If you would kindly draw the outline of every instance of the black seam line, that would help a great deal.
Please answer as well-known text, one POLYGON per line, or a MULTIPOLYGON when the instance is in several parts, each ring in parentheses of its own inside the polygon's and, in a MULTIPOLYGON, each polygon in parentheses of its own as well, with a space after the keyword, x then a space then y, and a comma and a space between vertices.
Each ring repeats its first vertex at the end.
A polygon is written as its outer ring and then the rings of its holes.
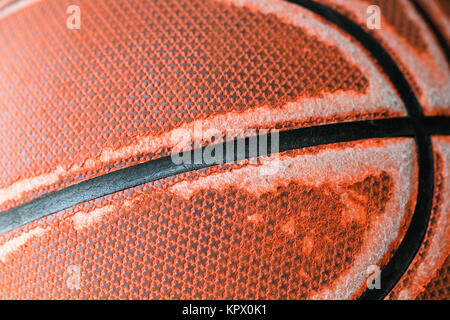
MULTIPOLYGON (((205 168, 214 165, 203 162, 199 164, 182 164, 178 165, 173 162, 170 156, 164 157, 114 171, 92 179, 86 180, 40 197, 8 210, 0 214, 0 235, 28 223, 71 207, 78 204, 157 180, 178 174, 205 168)), ((284 131, 279 132, 279 152, 314 146, 376 138, 405 137, 415 137, 415 130, 414 120, 407 118, 396 118, 392 119, 373 120, 332 124, 284 131)), ((249 138, 239 141, 245 143, 245 154, 238 154, 236 146, 239 140, 234 140, 234 161, 251 158, 260 154, 251 155, 249 149, 249 138)), ((443 127, 446 123, 450 128, 450 118, 429 118, 429 125, 440 124, 433 127, 443 127)), ((268 144, 267 151, 270 155, 271 147, 270 133, 266 138, 268 144)), ((223 142, 221 146, 224 150, 222 161, 226 163, 227 155, 223 142)), ((265 135, 257 135, 258 139, 264 138, 265 135)))
POLYGON ((424 114, 419 102, 406 78, 392 58, 378 41, 361 27, 350 19, 336 11, 322 4, 309 0, 289 0, 319 15, 335 25, 358 41, 372 56, 390 79, 405 105, 409 116, 413 121, 416 135, 415 139, 417 148, 419 171, 418 192, 415 210, 408 229, 399 246, 386 266, 383 267, 381 274, 381 289, 365 290, 359 298, 365 300, 382 299, 386 297, 403 275, 411 263, 420 248, 426 232, 431 213, 434 188, 434 162, 430 135, 426 126, 423 122, 424 114))
POLYGON ((418 12, 426 22, 431 29, 435 35, 447 59, 447 62, 450 62, 450 51, 449 46, 445 38, 437 26, 417 0, 411 0, 413 4, 418 12))
MULTIPOLYGON (((216 165, 203 162, 199 164, 184 164, 178 165, 172 162, 171 156, 167 156, 111 172, 92 179, 86 180, 40 197, 4 212, 0 213, 0 235, 5 233, 28 223, 61 211, 76 205, 163 178, 216 165)), ((395 118, 393 119, 371 120, 355 122, 340 123, 283 131, 279 132, 279 152, 315 146, 377 138, 416 137, 416 130, 414 122, 411 118, 395 118)), ((431 131, 435 134, 445 135, 450 134, 450 117, 431 117, 424 119, 424 128, 431 131)), ((239 154, 237 148, 238 140, 233 141, 233 161, 245 159, 260 155, 259 149, 257 155, 251 155, 249 149, 249 138, 243 140, 245 147, 244 154, 239 154)), ((263 138, 268 142, 267 153, 270 154, 271 148, 271 138, 269 133, 268 135, 257 135, 258 140, 263 138)), ((227 159, 227 148, 220 144, 224 151, 222 158, 224 164, 227 159)))
POLYGON ((422 109, 412 89, 401 70, 381 44, 372 36, 363 29, 357 24, 345 16, 334 10, 322 4, 309 0, 287 0, 321 16, 341 29, 350 35, 364 47, 372 56, 383 70, 389 77, 405 105, 409 116, 416 118, 420 118, 424 116, 422 109))
MULTIPOLYGON (((305 0, 296 0, 295 2, 320 15, 344 30, 357 39, 373 56, 391 79, 407 108, 409 118, 353 122, 298 129, 280 133, 280 152, 311 146, 376 138, 399 137, 414 137, 418 146, 419 169, 419 192, 412 221, 407 233, 392 259, 382 272, 382 290, 368 290, 360 297, 366 299, 383 298, 397 282, 408 266, 419 248, 426 230, 431 210, 434 178, 433 169, 433 156, 429 134, 448 134, 449 121, 446 117, 425 118, 416 97, 404 76, 382 46, 361 28, 350 20, 329 8, 314 2, 305 0)), ((174 165, 169 156, 109 173, 68 187, 46 195, 4 212, 0 214, 0 235, 30 222, 81 203, 139 185, 177 174, 212 166, 204 163, 197 165, 174 165)), ((237 155, 235 159, 249 158, 247 138, 245 155, 237 155)))
POLYGON ((441 117, 437 116, 439 117, 426 117, 422 119, 421 118, 422 124, 422 125, 427 134, 432 135, 450 135, 450 117, 441 117))

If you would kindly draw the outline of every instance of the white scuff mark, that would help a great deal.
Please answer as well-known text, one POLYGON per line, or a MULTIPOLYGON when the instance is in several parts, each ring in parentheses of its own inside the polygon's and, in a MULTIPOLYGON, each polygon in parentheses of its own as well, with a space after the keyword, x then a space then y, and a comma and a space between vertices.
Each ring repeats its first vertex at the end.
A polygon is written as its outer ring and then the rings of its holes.
POLYGON ((37 227, 10 240, 0 246, 0 261, 4 263, 6 262, 9 255, 13 253, 26 244, 29 240, 33 238, 42 236, 49 228, 45 228, 37 227))
MULTIPOLYGON (((367 266, 379 264, 398 236, 408 211, 408 205, 417 193, 417 179, 418 171, 416 150, 413 139, 403 138, 381 140, 379 144, 374 144, 372 139, 344 149, 328 148, 312 154, 302 154, 295 156, 284 155, 280 157, 280 170, 284 174, 273 176, 260 176, 258 166, 250 166, 234 169, 226 172, 213 174, 190 181, 181 181, 168 188, 171 192, 185 199, 190 199, 194 193, 204 188, 213 189, 220 191, 230 186, 237 186, 242 189, 257 196, 266 192, 275 191, 278 186, 286 186, 293 181, 299 181, 304 185, 315 187, 328 183, 335 185, 346 184, 351 181, 356 181, 369 174, 376 174, 382 171, 388 172, 392 176, 393 186, 393 194, 383 213, 372 221, 370 229, 366 235, 360 251, 355 255, 355 259, 350 269, 339 277, 328 288, 313 295, 310 299, 348 299, 365 285, 367 266)), ((289 234, 293 233, 292 221, 281 230, 289 234)))
MULTIPOLYGON (((249 128, 266 127, 273 127, 277 124, 288 122, 301 122, 311 119, 340 117, 387 111, 396 116, 406 115, 405 107, 392 87, 381 74, 362 50, 339 32, 321 22, 309 12, 298 7, 280 1, 220 0, 227 1, 240 6, 251 6, 265 14, 274 14, 282 20, 303 28, 321 41, 338 47, 345 59, 359 68, 369 81, 369 88, 367 94, 360 94, 353 92, 337 92, 325 94, 319 97, 301 99, 295 102, 290 102, 280 108, 265 106, 250 109, 244 112, 232 112, 214 115, 206 119, 196 120, 159 135, 149 135, 136 137, 133 143, 116 149, 104 147, 98 158, 92 158, 64 169, 59 167, 56 171, 38 176, 17 181, 13 184, 0 190, 0 206, 8 201, 21 199, 25 194, 51 185, 59 180, 76 175, 81 175, 87 171, 102 167, 108 164, 120 162, 142 154, 156 153, 166 148, 171 149, 180 144, 178 140, 201 123, 203 127, 203 140, 212 138, 207 134, 220 133, 240 134, 249 128)), ((17 1, 16 7, 20 7, 19 2, 23 6, 35 1, 17 1)))
POLYGON ((104 216, 113 212, 117 207, 113 205, 108 205, 103 207, 96 209, 90 212, 81 211, 72 216, 72 220, 74 224, 75 230, 81 230, 99 222, 104 216))
POLYGON ((2 0, 4 1, 0 1, 0 19, 5 17, 26 7, 34 3, 42 1, 40 0, 17 0, 13 1, 7 0, 2 0))
MULTIPOLYGON (((268 126, 274 126, 278 123, 294 121, 300 121, 316 117, 332 117, 337 114, 348 114, 356 111, 350 102, 355 101, 366 108, 361 112, 373 112, 383 107, 365 95, 358 95, 342 92, 326 95, 319 99, 313 98, 303 99, 299 102, 287 103, 282 109, 267 107, 258 107, 241 113, 233 112, 213 116, 206 119, 193 121, 158 136, 152 135, 137 137, 134 143, 117 149, 109 148, 104 148, 98 159, 88 159, 81 164, 77 164, 65 169, 59 166, 52 172, 31 178, 20 180, 7 187, 0 189, 0 205, 8 201, 21 199, 23 195, 38 189, 54 184, 59 180, 98 168, 110 163, 116 163, 137 155, 155 153, 164 148, 173 148, 179 145, 181 137, 194 132, 195 128, 201 124, 203 131, 203 140, 211 139, 205 133, 215 130, 231 136, 240 134, 249 128, 268 126)), ((399 108, 391 111, 402 112, 399 108)), ((267 167, 266 170, 270 172, 273 168, 267 167)), ((269 163, 276 168, 278 164, 269 163)))
POLYGON ((230 186, 237 186, 255 195, 275 190, 279 186, 286 186, 293 180, 300 181, 304 184, 317 187, 322 184, 331 182, 335 184, 343 183, 354 180, 371 173, 375 170, 379 171, 392 172, 395 167, 398 171, 399 162, 411 165, 412 160, 416 158, 414 152, 415 148, 412 140, 396 139, 383 141, 378 145, 374 146, 372 141, 361 142, 354 146, 339 150, 330 147, 313 154, 302 154, 297 156, 281 155, 274 160, 267 160, 264 164, 239 168, 224 172, 217 173, 195 179, 191 181, 180 181, 169 188, 170 191, 185 199, 190 199, 193 194, 206 187, 220 191, 230 186), (270 161, 279 161, 281 175, 274 175, 270 176, 260 175, 261 168, 265 166, 271 166, 270 161))
POLYGON ((9 200, 15 200, 20 198, 22 194, 30 192, 36 189, 41 187, 46 186, 57 183, 66 171, 65 169, 59 166, 55 170, 50 173, 42 175, 27 179, 20 180, 3 189, 0 189, 0 204, 9 200))

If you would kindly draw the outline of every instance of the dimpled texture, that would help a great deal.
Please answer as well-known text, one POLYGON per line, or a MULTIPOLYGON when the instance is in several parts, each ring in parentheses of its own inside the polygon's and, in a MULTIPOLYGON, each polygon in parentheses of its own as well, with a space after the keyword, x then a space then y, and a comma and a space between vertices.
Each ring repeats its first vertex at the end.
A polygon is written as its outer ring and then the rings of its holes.
POLYGON ((426 286, 422 293, 418 295, 417 300, 450 300, 450 255, 446 260, 442 267, 437 271, 434 278, 430 280, 430 281, 426 286))
POLYGON ((297 299, 311 298, 333 288, 348 271, 356 278, 362 277, 362 282, 346 290, 346 294, 357 295, 365 284, 366 267, 372 263, 383 265, 391 256, 408 225, 415 202, 415 193, 407 188, 416 185, 416 175, 408 171, 416 165, 410 153, 415 151, 412 141, 399 139, 392 141, 374 140, 361 143, 345 143, 280 154, 280 164, 293 166, 291 179, 271 183, 266 191, 255 192, 230 180, 217 186, 207 184, 187 198, 174 191, 173 187, 184 182, 192 182, 232 172, 234 176, 253 177, 254 185, 263 187, 264 180, 256 178, 261 164, 246 163, 213 167, 151 183, 88 202, 24 226, 0 237, 0 298, 44 298, 174 299, 297 299), (328 170, 313 172, 310 178, 294 167, 318 155, 321 161, 342 161, 349 172, 328 170), (368 163, 371 170, 363 176, 354 164, 368 163), (391 166, 375 166, 367 158, 385 159, 391 166), (388 228, 391 240, 377 239, 388 228), (397 154, 401 149, 409 156, 403 160, 397 154), (364 264, 354 270, 361 256, 364 264))
POLYGON ((427 45, 416 23, 406 14, 406 10, 404 6, 401 1, 379 0, 369 0, 368 3, 379 6, 383 15, 387 21, 403 38, 407 40, 409 44, 415 48, 418 52, 422 53, 427 50, 427 45))
POLYGON ((421 7, 427 15, 433 18, 432 20, 445 39, 447 40, 447 45, 450 45, 450 2, 445 0, 417 0, 421 7))
MULTIPOLYGON (((430 28, 416 9, 410 0, 398 0, 394 1, 384 0, 320 0, 320 2, 329 6, 351 19, 365 29, 375 37, 395 61, 409 82, 420 102, 425 114, 429 116, 450 116, 450 68, 444 52, 430 28), (369 26, 373 21, 374 13, 367 8, 372 5, 379 6, 380 26, 369 26)), ((431 0, 423 2, 434 5, 434 11, 429 13, 429 17, 435 21, 441 21, 442 13, 436 8, 437 4, 431 0)), ((447 31, 448 27, 442 28, 447 31)))
MULTIPOLYGON (((4 210, 78 181, 125 166, 152 159, 168 153, 169 147, 161 145, 148 152, 119 156, 110 161, 101 157, 105 152, 135 143, 140 136, 154 137, 154 141, 161 141, 164 133, 188 123, 222 114, 240 114, 259 107, 276 109, 288 103, 330 94, 348 93, 353 98, 369 91, 368 77, 334 45, 320 40, 308 31, 283 21, 276 16, 216 1, 190 1, 160 0, 148 2, 134 0, 104 1, 81 1, 82 25, 81 30, 69 30, 66 26, 68 0, 42 0, 0 18, 0 137, 0 187, 6 188, 12 184, 34 178, 51 181, 26 192, 19 186, 8 194, 25 193, 13 199, 7 195, 1 196, 0 208, 4 210)), ((252 127, 289 128, 321 123, 402 115, 398 111, 385 108, 368 112, 363 104, 349 112, 330 109, 327 115, 305 116, 299 108, 296 121, 269 122, 264 117, 252 127)))
POLYGON ((450 2, 446 0, 437 0, 437 1, 441 8, 443 13, 449 18, 450 18, 450 2))
MULTIPOLYGON (((394 89, 371 56, 357 42, 330 23, 297 6, 274 0, 153 0, 81 0, 82 29, 68 31, 66 24, 68 0, 40 0, 8 12, 15 1, 0 1, 0 47, 0 212, 40 196, 110 171, 165 156, 171 151, 166 134, 201 120, 213 127, 287 129, 336 122, 405 116, 405 111, 394 89)), ((415 205, 417 189, 417 162, 413 139, 382 139, 310 148, 279 155, 289 163, 276 178, 262 176, 257 166, 247 161, 179 175, 93 200, 31 223, 0 236, 0 298, 142 298, 243 299, 356 298, 366 289, 367 268, 371 265, 385 266, 393 255, 408 227, 415 205)), ((448 65, 432 34, 407 1, 377 1, 390 28, 372 32, 398 64, 418 96, 427 115, 449 115, 448 65)), ((412 298, 448 298, 447 262, 443 251, 424 277, 403 279, 390 297, 401 298, 409 291, 412 298)), ((438 173, 432 217, 428 234, 414 265, 419 271, 436 235, 446 235, 436 220, 442 216, 441 190, 443 175, 438 173)), ((321 0, 364 25, 361 16, 331 0, 321 0)), ((364 4, 363 19, 368 1, 346 0, 345 4, 364 4)), ((445 172, 437 154, 437 173, 445 172)))
POLYGON ((433 137, 433 141, 435 164, 435 189, 433 201, 433 205, 429 225, 425 237, 419 250, 410 266, 398 283, 394 288, 387 298, 392 299, 450 299, 449 268, 450 244, 450 204, 449 200, 450 190, 450 139, 447 137, 433 137))

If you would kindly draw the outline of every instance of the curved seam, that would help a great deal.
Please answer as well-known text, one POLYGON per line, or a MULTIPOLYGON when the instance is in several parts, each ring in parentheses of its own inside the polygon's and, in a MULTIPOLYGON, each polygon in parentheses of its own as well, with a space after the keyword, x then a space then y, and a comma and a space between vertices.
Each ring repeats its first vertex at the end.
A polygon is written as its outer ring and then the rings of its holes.
MULTIPOLYGON (((176 164, 172 162, 171 155, 107 173, 103 175, 77 183, 57 191, 45 195, 8 210, 0 214, 0 234, 10 231, 25 224, 84 202, 163 178, 216 165, 203 162, 198 164, 176 164)), ((279 152, 321 145, 369 139, 374 138, 414 137, 414 125, 410 118, 397 118, 393 119, 373 120, 341 123, 309 127, 279 132, 279 152)), ((259 151, 254 155, 250 154, 250 138, 233 140, 233 161, 252 158, 261 155, 259 151), (239 154, 235 151, 239 143, 245 146, 245 154, 239 154)), ((223 150, 222 163, 231 162, 227 157, 227 149, 226 145, 230 141, 216 144, 223 150)), ((271 136, 264 135, 257 135, 257 139, 263 139, 268 142, 267 153, 271 151, 271 136)), ((212 146, 204 146, 201 152, 206 148, 210 148, 212 146)), ((195 150, 190 151, 195 154, 195 150)))
POLYGON ((440 31, 437 25, 436 25, 417 0, 411 0, 416 10, 422 17, 436 37, 441 48, 444 52, 445 55, 447 59, 447 62, 450 63, 450 51, 449 46, 443 35, 440 31))
POLYGON ((404 103, 408 113, 408 117, 414 121, 415 139, 417 147, 419 172, 417 198, 414 213, 407 231, 393 256, 381 271, 382 289, 366 289, 359 299, 384 299, 406 271, 419 249, 423 241, 431 213, 434 183, 434 173, 433 154, 430 136, 423 125, 422 121, 424 117, 423 109, 408 82, 398 66, 380 43, 360 26, 342 14, 322 4, 309 0, 287 0, 319 15, 353 37, 357 41, 368 51, 388 76, 404 103))
MULTIPOLYGON (((383 268, 381 276, 384 286, 381 290, 370 290, 363 292, 362 299, 380 299, 385 297, 404 273, 421 245, 430 218, 434 181, 433 153, 430 138, 430 132, 448 134, 446 127, 433 131, 433 124, 438 122, 449 125, 449 118, 445 117, 428 118, 424 117, 422 109, 408 82, 396 64, 381 45, 368 33, 349 19, 337 12, 325 6, 310 0, 289 0, 323 17, 354 37, 377 61, 388 76, 404 103, 408 112, 408 118, 403 118, 353 122, 311 127, 280 132, 280 152, 325 144, 378 138, 397 137, 414 137, 417 145, 419 168, 419 188, 416 205, 410 227, 390 262, 383 268)), ((173 175, 208 167, 215 164, 174 165, 169 156, 122 169, 91 179, 79 183, 30 201, 0 214, 0 234, 6 232, 30 222, 68 208, 77 204, 173 175)), ((248 139, 245 139, 246 152, 241 159, 236 155, 235 160, 251 158, 248 148, 248 139)))

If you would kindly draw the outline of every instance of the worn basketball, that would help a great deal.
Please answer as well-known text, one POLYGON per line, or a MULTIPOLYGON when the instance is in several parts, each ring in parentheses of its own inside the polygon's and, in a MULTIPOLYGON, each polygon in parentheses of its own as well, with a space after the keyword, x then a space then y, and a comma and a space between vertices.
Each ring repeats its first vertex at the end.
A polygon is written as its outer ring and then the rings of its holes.
POLYGON ((113 0, 0 0, 0 299, 450 299, 450 293, 450 0, 113 0))

